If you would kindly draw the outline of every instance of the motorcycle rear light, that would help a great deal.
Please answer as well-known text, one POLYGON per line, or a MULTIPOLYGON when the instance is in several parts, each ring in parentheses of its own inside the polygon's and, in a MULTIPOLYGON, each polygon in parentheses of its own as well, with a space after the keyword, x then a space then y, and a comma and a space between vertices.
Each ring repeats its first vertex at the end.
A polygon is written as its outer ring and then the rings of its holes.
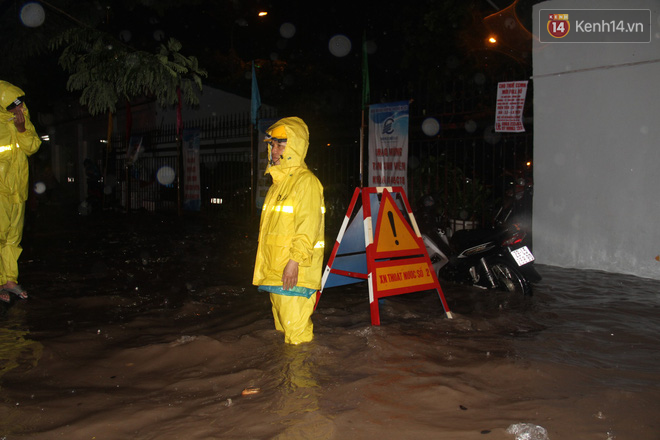
POLYGON ((505 240, 502 243, 503 246, 511 246, 522 242, 526 236, 526 233, 522 231, 518 231, 514 233, 513 234, 513 235, 509 237, 505 240))

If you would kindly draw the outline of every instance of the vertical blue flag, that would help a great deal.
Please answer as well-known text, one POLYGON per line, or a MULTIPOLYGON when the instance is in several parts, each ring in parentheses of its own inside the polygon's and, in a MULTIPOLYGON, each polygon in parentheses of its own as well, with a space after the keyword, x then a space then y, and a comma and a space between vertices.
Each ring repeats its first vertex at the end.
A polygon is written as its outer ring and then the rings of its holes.
POLYGON ((363 33, 362 52, 362 108, 366 109, 369 104, 370 98, 370 87, 367 49, 366 32, 363 33))
POLYGON ((254 60, 252 63, 252 81, 251 104, 251 123, 256 126, 258 111, 261 105, 261 100, 257 82, 256 74, 254 64, 254 60))

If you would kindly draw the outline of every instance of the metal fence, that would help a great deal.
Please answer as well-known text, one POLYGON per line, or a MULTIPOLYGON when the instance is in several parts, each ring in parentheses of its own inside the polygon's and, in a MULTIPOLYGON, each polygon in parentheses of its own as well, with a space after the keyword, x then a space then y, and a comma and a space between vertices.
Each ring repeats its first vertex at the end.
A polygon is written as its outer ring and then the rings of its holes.
MULTIPOLYGON (((520 179, 525 179, 525 185, 531 184, 532 137, 530 133, 501 135, 494 139, 479 137, 441 137, 430 139, 411 139, 409 143, 408 182, 407 195, 413 206, 425 195, 431 194, 438 197, 456 219, 488 223, 498 209, 521 188, 520 179)), ((201 209, 210 213, 229 211, 235 215, 249 215, 251 211, 251 164, 250 141, 228 144, 202 146, 200 154, 201 209)), ((118 183, 114 198, 125 209, 130 199, 130 209, 144 209, 149 211, 176 210, 178 201, 176 182, 164 184, 156 177, 164 166, 177 170, 176 149, 168 148, 145 152, 131 167, 126 167, 125 154, 117 157, 118 183)), ((360 152, 356 146, 335 146, 310 151, 307 163, 324 185, 329 224, 344 216, 353 191, 360 184, 359 165, 360 152)), ((531 209, 531 200, 525 199, 523 204, 517 204, 519 209, 531 209)), ((365 181, 368 174, 365 168, 365 181)))
MULTIPOLYGON (((449 216, 466 222, 490 223, 500 208, 514 201, 515 197, 520 197, 513 208, 526 217, 531 214, 531 200, 533 153, 532 145, 533 133, 519 133, 493 136, 464 136, 454 133, 446 136, 429 139, 420 138, 409 139, 407 196, 414 208, 426 194, 436 197, 449 216)), ((327 213, 330 222, 344 216, 353 191, 359 184, 359 149, 353 146, 340 146, 310 152, 307 163, 324 185, 327 213)), ((367 182, 368 172, 366 167, 363 181, 367 182)))
MULTIPOLYGON (((495 102, 495 83, 484 85, 460 99, 458 91, 447 91, 444 101, 429 97, 419 98, 411 108, 408 173, 408 197, 414 207, 423 195, 432 194, 437 196, 446 210, 461 220, 488 223, 498 208, 512 199, 521 189, 521 178, 528 187, 531 182, 533 153, 531 132, 505 134, 492 132, 493 111, 484 113, 484 102, 495 102), (430 138, 420 128, 424 119, 430 116, 436 117, 444 127, 439 135, 430 138)), ((187 122, 185 128, 199 128, 202 140, 200 156, 201 210, 209 212, 230 212, 234 215, 247 215, 252 212, 252 164, 255 159, 251 152, 249 114, 187 122)), ((127 167, 125 135, 113 138, 118 184, 110 199, 123 207, 132 209, 161 210, 176 210, 178 201, 175 183, 163 184, 155 177, 164 165, 176 170, 175 126, 153 128, 143 133, 147 149, 133 166, 127 167)), ((344 216, 353 191, 360 183, 359 165, 360 153, 354 138, 350 142, 319 148, 311 148, 306 161, 325 187, 327 218, 330 224, 344 216)), ((531 212, 530 192, 517 206, 529 216, 531 212)), ((348 132, 357 132, 353 126, 348 132)), ((263 117, 273 118, 275 113, 263 117)), ((365 167, 365 182, 368 173, 365 167)))

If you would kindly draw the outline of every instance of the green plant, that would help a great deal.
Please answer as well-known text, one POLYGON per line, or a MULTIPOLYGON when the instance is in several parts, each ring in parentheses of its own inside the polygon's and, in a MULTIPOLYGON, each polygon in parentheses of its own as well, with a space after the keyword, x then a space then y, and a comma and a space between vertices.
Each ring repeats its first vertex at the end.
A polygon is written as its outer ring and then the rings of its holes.
POLYGON ((80 103, 85 106, 92 115, 116 111, 116 105, 140 96, 154 97, 160 106, 173 105, 182 101, 189 104, 196 104, 199 100, 193 88, 202 89, 201 78, 207 76, 206 71, 200 67, 196 58, 192 56, 187 57, 181 54, 182 44, 174 39, 169 39, 166 44, 160 44, 154 53, 137 50, 98 30, 84 27, 69 29, 53 39, 50 44, 52 49, 64 47, 58 61, 64 70, 70 73, 67 85, 68 91, 81 91, 80 103))

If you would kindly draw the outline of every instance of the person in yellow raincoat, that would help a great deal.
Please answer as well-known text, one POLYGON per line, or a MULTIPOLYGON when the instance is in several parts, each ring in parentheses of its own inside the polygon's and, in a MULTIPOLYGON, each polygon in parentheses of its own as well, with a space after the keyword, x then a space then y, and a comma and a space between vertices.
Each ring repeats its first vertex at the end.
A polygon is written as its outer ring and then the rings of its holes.
POLYGON ((25 202, 28 196, 28 184, 29 176, 28 157, 38 151, 41 141, 30 119, 28 109, 24 102, 24 92, 19 88, 5 81, 0 81, 0 288, 0 300, 10 302, 9 292, 27 300, 27 293, 18 283, 18 259, 22 249, 20 245, 23 230, 25 207, 25 202))
POLYGON ((276 329, 284 333, 286 343, 297 344, 311 341, 313 337, 313 326, 311 318, 315 304, 317 292, 321 286, 322 268, 324 253, 324 211, 323 188, 319 180, 307 167, 304 160, 309 146, 309 130, 303 120, 297 117, 288 117, 278 121, 267 130, 268 154, 269 162, 265 173, 272 176, 273 182, 265 198, 260 221, 259 239, 252 284, 259 286, 259 290, 269 292, 276 329))

